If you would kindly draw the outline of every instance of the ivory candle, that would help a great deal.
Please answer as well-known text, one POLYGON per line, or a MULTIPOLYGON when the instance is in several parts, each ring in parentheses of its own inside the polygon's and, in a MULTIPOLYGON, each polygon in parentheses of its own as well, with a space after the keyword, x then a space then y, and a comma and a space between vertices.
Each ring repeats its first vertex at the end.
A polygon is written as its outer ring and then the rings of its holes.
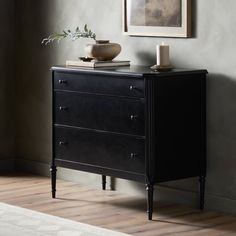
POLYGON ((156 65, 159 66, 168 66, 170 65, 169 56, 169 45, 165 45, 163 41, 161 45, 157 45, 156 50, 156 65))

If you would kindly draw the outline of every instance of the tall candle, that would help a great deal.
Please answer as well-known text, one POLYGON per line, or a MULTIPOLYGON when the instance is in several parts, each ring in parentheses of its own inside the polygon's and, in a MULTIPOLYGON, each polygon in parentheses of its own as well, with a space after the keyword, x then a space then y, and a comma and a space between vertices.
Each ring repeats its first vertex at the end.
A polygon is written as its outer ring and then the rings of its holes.
POLYGON ((156 50, 156 65, 159 66, 168 66, 170 65, 169 56, 169 45, 165 45, 163 41, 161 45, 157 45, 156 50))

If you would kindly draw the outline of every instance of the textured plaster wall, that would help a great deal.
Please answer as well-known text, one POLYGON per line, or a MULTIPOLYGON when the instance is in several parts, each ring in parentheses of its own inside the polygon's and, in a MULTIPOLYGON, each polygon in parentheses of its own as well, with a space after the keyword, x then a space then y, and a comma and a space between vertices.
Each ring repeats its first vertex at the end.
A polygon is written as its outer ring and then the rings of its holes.
MULTIPOLYGON (((170 45, 172 63, 175 67, 188 68, 205 68, 209 71, 207 91, 208 161, 208 172, 206 189, 207 193, 207 205, 211 206, 211 199, 216 199, 214 203, 229 209, 236 205, 236 68, 235 64, 236 60, 236 20, 235 16, 236 8, 236 0, 223 1, 217 0, 193 0, 193 37, 189 39, 145 37, 130 37, 122 34, 122 0, 50 0, 40 0, 36 1, 28 0, 16 0, 17 24, 17 92, 18 118, 19 130, 17 137, 17 155, 19 160, 23 161, 29 160, 33 162, 49 163, 51 154, 51 81, 49 69, 51 65, 64 64, 66 59, 75 59, 83 54, 83 48, 87 41, 83 40, 72 42, 67 41, 45 47, 40 45, 41 39, 51 33, 68 27, 73 28, 86 23, 97 32, 97 38, 110 40, 121 44, 123 49, 118 59, 129 59, 134 64, 142 64, 151 65, 155 63, 155 46, 163 41, 170 45)), ((197 179, 181 181, 167 185, 172 188, 185 190, 190 193, 197 192, 197 179)), ((130 191, 139 189, 138 185, 122 182, 123 189, 129 187, 130 191)), ((67 171, 60 174, 65 178, 75 172, 67 171)), ((88 178, 92 179, 91 175, 86 175, 82 180, 89 182, 88 178)))
POLYGON ((0 170, 5 168, 6 169, 13 168, 13 162, 15 146, 15 124, 14 126, 15 120, 15 103, 14 96, 15 92, 14 77, 15 57, 14 42, 15 44, 14 33, 14 0, 0 0, 0 30, 1 28, 0 37, 0 170))

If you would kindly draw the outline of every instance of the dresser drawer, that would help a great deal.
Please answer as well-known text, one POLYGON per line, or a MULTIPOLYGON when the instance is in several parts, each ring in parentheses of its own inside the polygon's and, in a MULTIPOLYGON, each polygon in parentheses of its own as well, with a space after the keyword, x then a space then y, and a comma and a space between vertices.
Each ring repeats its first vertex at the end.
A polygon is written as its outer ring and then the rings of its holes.
POLYGON ((54 123, 59 124, 81 127, 100 130, 144 136, 144 103, 143 99, 138 99, 119 97, 106 96, 102 95, 86 94, 82 94, 73 92, 57 91, 54 94, 54 123))
POLYGON ((119 135, 114 135, 101 132, 96 132, 77 129, 60 127, 56 125, 54 135, 55 159, 61 160, 65 160, 84 164, 113 169, 131 172, 139 173, 143 174, 145 170, 144 151, 144 139, 140 139, 127 136, 119 135))
POLYGON ((104 94, 121 96, 136 97, 144 97, 144 82, 142 78, 135 78, 124 76, 100 75, 82 74, 84 73, 79 74, 60 72, 54 72, 54 89, 61 90, 77 91, 84 93, 91 93, 104 94))

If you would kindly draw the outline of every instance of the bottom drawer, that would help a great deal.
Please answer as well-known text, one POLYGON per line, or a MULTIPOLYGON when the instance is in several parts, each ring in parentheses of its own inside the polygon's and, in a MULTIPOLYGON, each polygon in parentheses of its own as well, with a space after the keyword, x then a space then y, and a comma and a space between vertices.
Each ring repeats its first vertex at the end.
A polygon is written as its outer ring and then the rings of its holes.
POLYGON ((91 165, 125 171, 138 173, 142 174, 145 172, 144 143, 144 139, 127 136, 104 133, 105 132, 96 132, 90 131, 71 128, 59 127, 55 127, 54 137, 55 159, 59 159, 64 160, 91 165))

